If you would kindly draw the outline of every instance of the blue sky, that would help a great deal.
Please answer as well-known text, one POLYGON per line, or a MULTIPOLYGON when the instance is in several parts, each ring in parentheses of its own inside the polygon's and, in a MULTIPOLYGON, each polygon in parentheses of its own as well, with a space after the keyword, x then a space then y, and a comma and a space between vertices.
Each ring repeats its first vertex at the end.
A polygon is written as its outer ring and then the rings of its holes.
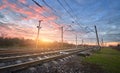
POLYGON ((63 26, 64 26, 64 30, 66 30, 64 33, 64 40, 66 41, 75 42, 75 34, 77 34, 79 43, 81 42, 81 39, 83 39, 87 42, 91 42, 91 43, 96 41, 95 37, 94 26, 95 25, 97 26, 100 39, 103 38, 105 42, 120 42, 120 0, 76 0, 34 0, 42 6, 42 8, 37 5, 31 0, 0 0, 0 25, 1 31, 0 29, 1 36, 16 37, 35 38, 37 33, 36 26, 38 25, 38 21, 42 19, 43 20, 41 24, 42 29, 41 30, 41 36, 42 38, 46 38, 51 40, 58 41, 60 40, 60 27, 63 26))

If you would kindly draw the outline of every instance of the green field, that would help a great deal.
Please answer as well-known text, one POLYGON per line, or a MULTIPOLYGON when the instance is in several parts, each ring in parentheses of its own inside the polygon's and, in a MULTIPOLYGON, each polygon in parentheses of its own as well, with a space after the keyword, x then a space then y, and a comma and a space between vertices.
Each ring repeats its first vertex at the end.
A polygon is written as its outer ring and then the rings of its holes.
POLYGON ((85 58, 84 59, 83 61, 90 63, 96 64, 101 66, 106 72, 107 70, 107 73, 120 73, 120 51, 115 50, 110 48, 102 48, 101 51, 97 52, 90 56, 85 58))

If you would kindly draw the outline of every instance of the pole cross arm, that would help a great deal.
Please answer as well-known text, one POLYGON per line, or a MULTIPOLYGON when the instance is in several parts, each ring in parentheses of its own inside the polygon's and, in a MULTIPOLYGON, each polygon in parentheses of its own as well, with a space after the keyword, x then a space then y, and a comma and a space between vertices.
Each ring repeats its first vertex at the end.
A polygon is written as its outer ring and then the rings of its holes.
POLYGON ((39 29, 42 27, 38 26, 36 27, 39 29))

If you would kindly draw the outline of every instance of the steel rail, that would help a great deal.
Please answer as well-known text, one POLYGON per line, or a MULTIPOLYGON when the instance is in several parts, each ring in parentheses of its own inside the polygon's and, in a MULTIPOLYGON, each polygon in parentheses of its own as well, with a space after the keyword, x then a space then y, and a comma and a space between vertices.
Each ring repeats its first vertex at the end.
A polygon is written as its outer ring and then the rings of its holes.
MULTIPOLYGON (((24 54, 35 53, 39 53, 44 52, 46 51, 34 50, 24 50, 26 51, 22 50, 6 50, 6 52, 2 52, 1 50, 0 55, 2 57, 9 55, 7 56, 14 55, 19 55, 24 54)), ((69 50, 68 48, 67 50, 69 50)))
POLYGON ((40 60, 36 60, 28 62, 26 62, 19 64, 11 65, 3 67, 0 67, 0 73, 1 73, 5 72, 3 73, 7 72, 11 72, 23 69, 33 66, 40 64, 42 64, 50 61, 59 59, 64 58, 71 55, 76 54, 80 52, 82 52, 87 50, 89 49, 85 49, 83 50, 79 50, 72 52, 68 54, 62 54, 55 56, 50 57, 48 58, 44 58, 40 60))
POLYGON ((32 57, 41 56, 55 54, 59 54, 61 52, 68 52, 77 50, 79 49, 68 49, 70 50, 65 50, 53 51, 41 53, 35 54, 26 55, 18 56, 5 57, 0 57, 0 62, 4 62, 9 61, 20 59, 31 57, 32 59, 32 57))

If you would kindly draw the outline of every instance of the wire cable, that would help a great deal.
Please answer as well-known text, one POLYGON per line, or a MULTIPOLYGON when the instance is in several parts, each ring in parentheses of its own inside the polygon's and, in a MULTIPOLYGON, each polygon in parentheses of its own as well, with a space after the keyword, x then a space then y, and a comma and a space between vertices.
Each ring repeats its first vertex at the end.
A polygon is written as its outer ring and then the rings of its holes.
POLYGON ((79 27, 83 28, 77 21, 74 17, 64 6, 59 0, 57 0, 57 1, 62 7, 69 15, 76 23, 76 25, 81 26, 79 27))
POLYGON ((32 0, 35 4, 42 8, 42 5, 41 5, 34 0, 32 0))
POLYGON ((54 9, 48 4, 47 3, 45 0, 42 0, 43 3, 52 10, 56 12, 56 10, 54 9))
MULTIPOLYGON (((71 6, 70 6, 66 0, 64 0, 65 3, 71 11, 71 12, 75 12, 74 11, 71 6)), ((87 28, 88 31, 91 32, 95 32, 87 26, 86 28, 85 26, 85 30, 87 28)), ((78 18, 75 14, 74 16, 77 18, 78 18)), ((78 21, 77 23, 79 24, 78 21)))

